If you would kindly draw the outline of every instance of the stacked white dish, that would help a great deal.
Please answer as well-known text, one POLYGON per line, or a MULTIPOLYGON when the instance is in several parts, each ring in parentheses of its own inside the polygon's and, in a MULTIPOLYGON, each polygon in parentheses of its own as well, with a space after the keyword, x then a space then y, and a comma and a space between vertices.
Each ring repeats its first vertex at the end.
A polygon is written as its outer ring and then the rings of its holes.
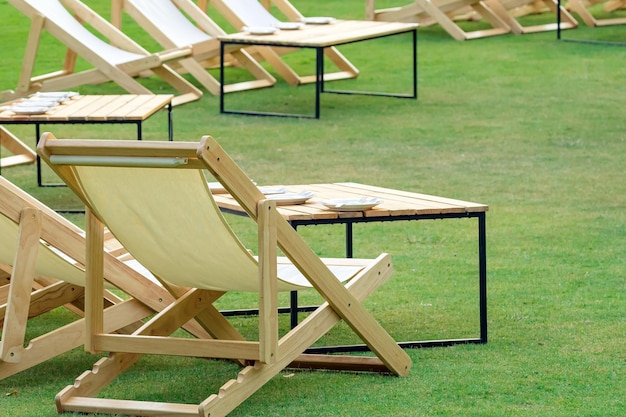
POLYGON ((10 106, 4 108, 1 110, 8 110, 16 114, 29 115, 43 114, 61 103, 69 100, 73 97, 79 94, 75 92, 39 92, 41 93, 36 93, 24 99, 14 103, 10 106))

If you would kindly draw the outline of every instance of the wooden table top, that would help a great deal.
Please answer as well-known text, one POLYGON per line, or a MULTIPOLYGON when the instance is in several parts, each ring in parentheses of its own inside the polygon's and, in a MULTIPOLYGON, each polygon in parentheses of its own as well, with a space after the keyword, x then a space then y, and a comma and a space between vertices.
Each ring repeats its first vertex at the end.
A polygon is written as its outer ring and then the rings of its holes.
MULTIPOLYGON (((304 204, 278 206, 278 210, 283 217, 290 221, 306 221, 342 219, 365 217, 371 218, 401 216, 444 214, 453 214, 476 213, 489 211, 487 205, 447 198, 392 189, 356 183, 334 183, 326 184, 287 185, 283 186, 290 192, 310 191, 316 194, 304 204), (329 209, 319 201, 335 199, 375 197, 384 201, 370 210, 363 211, 335 211, 329 209)), ((244 214, 241 208, 230 194, 213 194, 214 198, 219 207, 238 213, 244 214)))
POLYGON ((262 44, 282 45, 296 47, 324 47, 333 46, 395 34, 407 32, 417 29, 418 24, 412 23, 368 21, 336 20, 328 24, 307 24, 297 30, 279 30, 273 34, 261 35, 254 35, 244 32, 226 35, 218 37, 221 41, 229 41, 253 44, 262 44))
MULTIPOLYGON (((160 95, 78 95, 53 107, 48 111, 42 114, 17 114, 9 110, 0 111, 0 123, 57 122, 55 123, 72 122, 100 122, 143 121, 172 102, 173 95, 168 94, 160 95)), ((2 106, 8 106, 21 100, 14 100, 7 103, 3 103, 2 106)))

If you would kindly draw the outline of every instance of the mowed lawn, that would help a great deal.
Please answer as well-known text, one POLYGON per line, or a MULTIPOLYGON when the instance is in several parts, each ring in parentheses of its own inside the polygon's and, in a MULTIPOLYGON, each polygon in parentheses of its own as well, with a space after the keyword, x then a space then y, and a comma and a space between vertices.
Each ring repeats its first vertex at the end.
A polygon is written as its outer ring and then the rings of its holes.
MULTIPOLYGON (((487 224, 489 343, 408 351, 414 366, 406 378, 335 372, 283 372, 233 412, 232 416, 467 416, 614 417, 626 415, 626 142, 625 47, 558 41, 554 32, 457 42, 438 26, 420 28, 418 47, 418 100, 323 94, 320 120, 219 115, 219 100, 207 92, 201 100, 174 108, 174 136, 177 141, 197 141, 203 135, 213 135, 259 185, 352 181, 488 204, 487 224)), ((355 256, 366 257, 389 251, 395 263, 394 277, 364 303, 398 341, 474 337, 478 334, 476 222, 465 219, 363 225, 355 226, 355 256)), ((105 395, 130 398, 198 402, 217 391, 239 369, 231 363, 150 356, 108 388, 105 395)), ((0 382, 0 416, 55 416, 54 396, 98 359, 78 349, 0 382)), ((410 80, 409 37, 392 37, 339 48, 361 71, 358 79, 332 84, 351 89, 407 90, 410 80)), ((1 41, 0 92, 17 86, 30 22, 6 1, 0 0, 1 41)), ((312 109, 312 86, 291 87, 280 80, 274 88, 228 95, 229 102, 254 108, 312 109)), ((65 188, 37 188, 34 165, 3 170, 1 174, 54 208, 80 209, 77 199, 65 188)), ((357 19, 365 16, 363 1, 291 1, 306 15, 357 19)), ((58 137, 134 139, 135 129, 127 126, 62 125, 45 127, 58 137)), ((301 227, 300 232, 321 256, 340 256, 343 252, 343 229, 339 226, 301 227)), ((42 39, 37 70, 42 73, 61 69, 65 50, 48 36, 42 39)), ((626 26, 590 29, 583 26, 564 34, 583 39, 626 39, 626 26)), ((58 327, 73 317, 58 309, 29 327, 30 336, 58 327)), ((144 123, 145 140, 166 140, 166 116, 160 112, 144 123)), ((127 17, 122 29, 151 51, 159 48, 127 17)), ((326 336, 318 344, 358 342, 346 325, 326 336)), ((121 94, 125 91, 110 83, 74 88, 84 94, 121 94)), ((308 51, 288 59, 301 71, 313 71, 313 53, 308 51)), ((33 126, 6 126, 29 145, 35 144, 33 126)), ((228 217, 253 247, 255 242, 245 220, 228 217)), ((245 297, 224 299, 223 308, 247 307, 253 302, 245 297)), ((109 1, 93 0, 84 2, 108 18, 109 1)), ((156 78, 142 81, 156 92, 169 92, 156 78)), ((236 319, 246 332, 254 333, 254 319, 236 319)), ((527 22, 551 21, 552 15, 528 16, 527 22)), ((44 167, 44 180, 57 181, 51 171, 44 167)), ((82 225, 80 214, 70 218, 82 225)), ((303 294, 304 302, 317 299, 303 294)))

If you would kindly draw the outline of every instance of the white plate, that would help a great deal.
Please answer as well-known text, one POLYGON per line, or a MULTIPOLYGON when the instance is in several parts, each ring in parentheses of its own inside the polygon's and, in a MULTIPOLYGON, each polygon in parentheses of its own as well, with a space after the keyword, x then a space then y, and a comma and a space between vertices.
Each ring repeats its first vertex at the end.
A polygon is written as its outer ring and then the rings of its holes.
POLYGON ((245 27, 244 26, 243 31, 248 33, 252 35, 267 35, 272 34, 279 30, 278 28, 270 26, 260 26, 258 27, 245 27))
POLYGON ((264 187, 258 187, 261 192, 265 195, 282 194, 287 192, 287 189, 284 187, 279 187, 273 186, 275 187, 266 186, 262 186, 264 187))
POLYGON ((384 202, 383 200, 373 197, 363 197, 361 198, 356 198, 336 199, 319 201, 324 205, 329 209, 336 211, 361 211, 368 210, 384 202))
POLYGON ((36 97, 50 99, 57 99, 61 100, 73 97, 78 95, 80 93, 76 92, 37 92, 30 96, 31 97, 36 97))
POLYGON ((50 110, 50 107, 11 107, 10 111, 11 111, 16 114, 28 115, 32 115, 43 114, 50 110))
POLYGON ((301 19, 302 22, 306 24, 318 24, 318 25, 331 23, 335 21, 335 18, 331 17, 306 17, 301 19))
POLYGON ((275 200, 277 205, 290 205, 303 204, 307 201, 314 196, 314 193, 307 191, 302 191, 298 193, 287 193, 267 195, 267 199, 275 200))
POLYGON ((18 108, 27 107, 51 107, 56 105, 60 103, 56 100, 38 100, 29 99, 24 101, 23 101, 13 104, 13 107, 20 107, 18 108))
POLYGON ((303 25, 303 23, 297 22, 278 22, 274 24, 275 27, 282 30, 296 30, 300 29, 303 25))

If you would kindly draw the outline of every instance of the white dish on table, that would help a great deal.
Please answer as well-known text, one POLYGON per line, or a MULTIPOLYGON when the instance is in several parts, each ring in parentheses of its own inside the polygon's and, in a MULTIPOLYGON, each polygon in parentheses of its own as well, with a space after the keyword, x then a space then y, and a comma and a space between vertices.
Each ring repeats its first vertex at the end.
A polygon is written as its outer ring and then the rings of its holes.
POLYGON ((303 25, 303 23, 297 22, 278 22, 274 24, 275 27, 282 30, 296 30, 300 29, 303 25))
POLYGON ((275 200, 277 205, 294 205, 303 204, 307 201, 314 196, 314 193, 307 191, 303 191, 296 193, 286 193, 266 195, 267 199, 275 200))
POLYGON ((257 188, 265 195, 283 194, 287 192, 287 188, 280 186, 262 186, 257 188))
POLYGON ((43 114, 50 110, 50 107, 16 107, 14 106, 9 109, 13 112, 13 113, 23 115, 32 115, 43 114))
POLYGON ((383 200, 373 197, 363 197, 359 198, 332 199, 320 201, 321 204, 325 205, 328 209, 336 211, 361 211, 368 210, 384 202, 383 200))
POLYGON ((309 24, 314 24, 318 25, 329 24, 335 21, 335 18, 331 17, 305 17, 301 19, 302 23, 309 24))
POLYGON ((79 93, 77 92, 73 92, 69 91, 71 92, 39 92, 35 93, 30 96, 32 98, 36 97, 38 98, 62 100, 65 100, 72 97, 79 95, 79 93))
POLYGON ((269 35, 274 33, 279 30, 277 27, 269 26, 259 26, 255 27, 243 27, 243 31, 248 33, 252 35, 269 35))
POLYGON ((47 100, 40 99, 32 100, 34 99, 29 99, 13 104, 13 107, 17 108, 28 107, 51 107, 56 105, 60 103, 56 100, 51 100, 45 99, 47 100))

